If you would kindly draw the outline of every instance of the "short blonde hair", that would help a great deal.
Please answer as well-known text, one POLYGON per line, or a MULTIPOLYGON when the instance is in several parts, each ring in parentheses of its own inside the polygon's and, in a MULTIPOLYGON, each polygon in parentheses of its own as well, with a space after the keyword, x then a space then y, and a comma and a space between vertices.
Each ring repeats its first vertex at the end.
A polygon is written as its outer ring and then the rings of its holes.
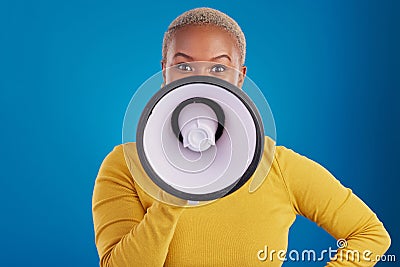
POLYGON ((215 9, 202 7, 204 8, 196 8, 185 12, 172 21, 164 35, 162 49, 162 60, 164 61, 166 57, 168 46, 176 31, 186 26, 193 25, 210 25, 218 27, 224 29, 234 37, 236 41, 236 45, 239 50, 240 54, 240 62, 243 66, 245 60, 246 52, 246 42, 244 34, 237 22, 230 17, 224 13, 215 9))

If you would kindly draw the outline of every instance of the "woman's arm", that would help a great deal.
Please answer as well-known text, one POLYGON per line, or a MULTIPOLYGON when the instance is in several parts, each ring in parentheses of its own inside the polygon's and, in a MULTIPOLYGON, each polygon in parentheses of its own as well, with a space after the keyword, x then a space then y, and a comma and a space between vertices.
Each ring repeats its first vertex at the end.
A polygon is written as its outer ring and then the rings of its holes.
POLYGON ((304 216, 315 222, 337 239, 345 239, 347 244, 343 251, 338 250, 337 259, 329 262, 327 266, 372 266, 376 264, 375 259, 376 255, 383 255, 390 245, 390 238, 382 223, 379 220, 374 212, 348 188, 345 187, 331 174, 327 170, 317 163, 288 149, 284 148, 278 152, 277 157, 279 167, 286 184, 289 195, 296 213, 304 216), (356 257, 353 262, 351 254, 354 253, 359 253, 359 261, 356 257), (363 253, 367 254, 371 261, 364 257, 363 253), (371 255, 370 253, 364 251, 371 251, 371 255))
POLYGON ((168 248, 173 236, 177 222, 183 209, 178 207, 174 207, 155 202, 146 211, 143 206, 136 191, 132 177, 126 165, 122 146, 117 146, 105 159, 100 168, 96 181, 93 194, 93 201, 92 205, 96 244, 100 259, 100 267, 116 266, 120 267, 127 266, 163 266, 168 252, 168 248))

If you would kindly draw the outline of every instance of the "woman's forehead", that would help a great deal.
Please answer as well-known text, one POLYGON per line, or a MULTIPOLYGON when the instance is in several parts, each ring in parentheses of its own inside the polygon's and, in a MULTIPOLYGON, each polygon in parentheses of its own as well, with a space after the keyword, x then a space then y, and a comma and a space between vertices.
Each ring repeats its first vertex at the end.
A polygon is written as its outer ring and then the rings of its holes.
POLYGON ((183 54, 190 57, 193 60, 210 60, 217 57, 225 57, 234 60, 239 56, 239 50, 237 47, 235 38, 227 31, 219 27, 208 25, 203 25, 199 26, 191 25, 177 30, 174 34, 168 47, 167 55, 167 59, 171 61, 175 57, 183 54))

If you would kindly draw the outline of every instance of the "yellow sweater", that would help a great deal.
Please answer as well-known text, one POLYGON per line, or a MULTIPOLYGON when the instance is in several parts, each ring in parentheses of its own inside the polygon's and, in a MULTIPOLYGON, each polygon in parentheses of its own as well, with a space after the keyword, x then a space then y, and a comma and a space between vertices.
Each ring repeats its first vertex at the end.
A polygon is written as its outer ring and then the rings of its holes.
POLYGON ((172 207, 154 200, 143 192, 135 183, 125 163, 123 145, 118 145, 103 161, 96 180, 93 196, 93 215, 96 244, 100 258, 100 266, 136 266, 140 267, 175 266, 183 267, 196 266, 282 266, 283 255, 271 251, 287 250, 289 229, 298 213, 315 222, 337 239, 342 238, 347 240, 347 246, 344 251, 359 250, 360 262, 349 254, 348 261, 344 253, 334 261, 330 261, 326 266, 374 266, 375 255, 383 255, 390 245, 390 237, 376 215, 349 189, 343 186, 325 169, 317 163, 282 146, 277 146, 271 169, 265 181, 257 191, 249 194, 248 187, 251 179, 242 187, 232 194, 208 205, 194 208, 172 207), (370 250, 372 254, 366 253, 367 258, 363 258, 364 250, 370 250))

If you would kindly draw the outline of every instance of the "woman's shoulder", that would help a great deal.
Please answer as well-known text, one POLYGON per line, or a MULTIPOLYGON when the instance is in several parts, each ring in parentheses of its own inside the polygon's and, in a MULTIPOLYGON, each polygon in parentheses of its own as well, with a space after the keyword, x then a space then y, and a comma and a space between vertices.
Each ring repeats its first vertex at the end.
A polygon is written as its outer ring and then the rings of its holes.
POLYGON ((124 152, 124 146, 127 144, 120 144, 114 146, 112 150, 107 154, 102 163, 100 167, 98 176, 120 178, 126 180, 132 180, 130 172, 126 163, 124 152))
POLYGON ((282 145, 277 145, 275 140, 267 136, 265 136, 264 144, 263 159, 268 161, 273 159, 273 160, 275 164, 279 164, 282 162, 291 161, 295 160, 299 158, 303 158, 304 156, 296 152, 292 149, 286 146, 282 145))
POLYGON ((300 161, 305 160, 310 160, 305 156, 295 151, 291 148, 283 145, 276 145, 275 152, 275 159, 278 163, 289 162, 294 162, 300 160, 300 161))

